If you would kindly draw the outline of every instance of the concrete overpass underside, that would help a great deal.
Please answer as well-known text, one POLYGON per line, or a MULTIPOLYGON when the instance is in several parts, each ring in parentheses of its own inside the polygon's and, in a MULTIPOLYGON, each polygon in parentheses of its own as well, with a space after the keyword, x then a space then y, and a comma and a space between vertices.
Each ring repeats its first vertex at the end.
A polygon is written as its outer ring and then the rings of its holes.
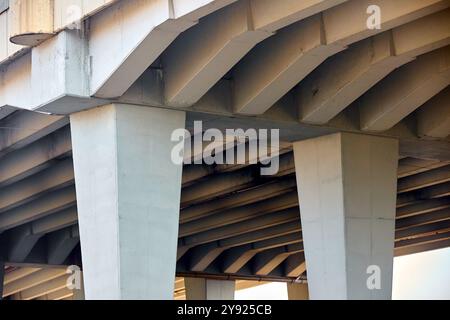
MULTIPOLYGON (((435 0, 348 0, 281 1, 251 0, 181 1, 157 0, 151 1, 110 1, 97 10, 86 14, 81 32, 60 24, 48 38, 32 46, 22 46, 0 61, 0 256, 5 268, 3 296, 8 299, 73 299, 74 293, 65 287, 66 267, 73 264, 83 267, 80 239, 79 216, 81 191, 84 202, 89 193, 98 193, 94 186, 76 181, 82 175, 74 171, 74 158, 84 130, 83 115, 108 105, 168 111, 185 116, 185 128, 192 132, 195 121, 203 121, 203 128, 281 129, 280 170, 275 176, 261 176, 261 164, 222 165, 188 164, 182 168, 176 271, 175 297, 184 297, 182 278, 200 278, 241 281, 236 286, 245 286, 245 281, 308 281, 300 207, 307 197, 298 191, 299 174, 294 153, 296 143, 339 133, 399 141, 395 225, 395 256, 411 254, 450 246, 450 2, 435 0), (381 7, 381 29, 366 29, 367 7, 370 3, 381 7), (163 11, 168 2, 172 10, 163 11)), ((83 156, 78 153, 75 163, 82 169, 83 156)), ((11 8, 0 13, 0 17, 14 14, 11 8)), ((156 123, 137 121, 148 129, 156 123)), ((165 186, 163 182, 149 180, 145 183, 165 186)), ((348 159, 360 159, 357 151, 348 159)))

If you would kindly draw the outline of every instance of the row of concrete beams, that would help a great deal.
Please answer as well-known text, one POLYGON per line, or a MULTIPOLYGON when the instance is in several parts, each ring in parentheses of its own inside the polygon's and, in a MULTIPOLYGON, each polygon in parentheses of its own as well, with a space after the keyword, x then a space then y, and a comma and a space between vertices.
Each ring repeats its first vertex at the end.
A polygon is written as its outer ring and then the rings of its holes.
MULTIPOLYGON (((233 75, 234 87, 249 92, 248 94, 244 92, 243 96, 247 96, 259 107, 266 105, 263 109, 267 110, 280 98, 330 55, 330 50, 334 52, 337 46, 341 50, 350 44, 381 32, 378 30, 368 30, 365 24, 367 15, 364 9, 366 4, 364 1, 349 1, 339 5, 340 1, 317 1, 313 4, 301 4, 280 2, 276 4, 268 1, 257 1, 248 7, 244 5, 246 1, 241 1, 226 7, 215 15, 221 18, 229 15, 235 18, 231 24, 229 19, 220 23, 214 23, 214 27, 208 27, 208 21, 218 19, 214 14, 201 21, 197 27, 191 29, 172 44, 175 49, 170 48, 162 55, 167 59, 181 50, 176 50, 176 42, 184 42, 183 38, 193 38, 189 34, 199 32, 196 28, 200 28, 201 24, 206 24, 206 33, 198 38, 205 39, 210 39, 215 50, 209 50, 210 46, 204 45, 198 49, 195 41, 191 41, 193 48, 188 48, 182 52, 195 52, 196 54, 185 54, 182 59, 177 59, 177 63, 166 63, 168 69, 183 65, 190 66, 182 69, 184 72, 173 72, 165 71, 163 76, 165 84, 164 88, 171 88, 168 83, 175 83, 175 96, 180 94, 180 101, 174 102, 176 106, 192 98, 182 96, 187 93, 195 93, 197 100, 211 88, 226 71, 216 67, 217 61, 223 62, 223 56, 236 61, 228 61, 231 68, 245 53, 248 47, 246 40, 258 38, 261 32, 273 32, 286 25, 315 13, 326 10, 318 14, 298 23, 317 28, 325 28, 324 32, 307 32, 311 37, 315 34, 320 35, 326 35, 326 43, 319 39, 319 46, 312 47, 329 53, 314 65, 303 50, 288 50, 280 44, 267 50, 263 50, 265 46, 270 46, 265 43, 280 41, 284 38, 287 46, 297 42, 284 35, 297 28, 294 24, 272 36, 254 49, 235 69, 233 75), (259 13, 262 17, 253 17, 254 24, 260 28, 255 31, 245 31, 249 24, 244 22, 245 29, 234 30, 231 26, 237 26, 239 19, 249 19, 241 13, 250 10, 252 14, 259 13), (310 69, 309 71, 303 73, 296 70, 292 70, 295 66, 310 69), (275 58, 287 67, 281 72, 275 58), (289 58, 295 62, 289 63, 284 55, 290 52, 293 56, 289 58), (268 5, 271 10, 271 15, 263 14, 266 10, 268 5), (268 63, 256 63, 257 59, 268 60, 268 63), (243 79, 244 85, 236 85, 239 79, 243 79), (205 88, 198 90, 198 83, 204 84, 205 88), (189 60, 189 57, 196 57, 195 63, 189 60), (232 54, 225 54, 233 47, 232 54), (301 79, 291 80, 302 74, 301 79), (353 21, 351 26, 343 22, 353 21), (265 70, 270 68, 274 69, 272 73, 265 70), (261 98, 265 103, 257 103, 261 98), (180 77, 173 80, 168 80, 172 77, 180 77), (348 19, 348 14, 352 14, 352 18, 348 19), (359 12, 357 19, 353 16, 359 12), (205 51, 204 55, 197 53, 205 51), (239 41, 230 41, 235 38, 239 41), (201 72, 204 66, 205 73, 201 72), (240 73, 246 76, 239 77, 240 73), (265 78, 267 83, 262 83, 265 78), (335 28, 335 24, 341 26, 335 28), (212 75, 208 73, 216 73, 220 73, 212 75), (264 78, 261 73, 265 74, 264 78), (243 39, 239 38, 243 35, 243 39), (252 83, 251 79, 255 79, 252 83)), ((346 74, 347 70, 343 71, 344 82, 348 80, 354 84, 354 76, 367 76, 370 80, 366 90, 382 77, 378 67, 363 67, 365 62, 372 66, 373 62, 378 66, 378 52, 382 61, 386 55, 393 58, 386 58, 395 66, 391 69, 399 66, 398 61, 405 62, 412 59, 417 55, 448 44, 448 30, 446 22, 448 2, 444 1, 428 1, 407 1, 401 6, 394 5, 391 1, 376 1, 386 14, 382 15, 383 19, 382 30, 386 32, 366 41, 375 54, 375 61, 368 62, 361 57, 362 71, 355 74, 346 74), (398 39, 395 48, 391 48, 392 44, 391 39, 398 39), (420 41, 410 43, 412 38, 420 39, 420 41), (410 36, 416 31, 417 36, 410 36), (432 37, 427 33, 432 32, 432 37), (391 62, 396 60, 397 64, 391 62), (379 71, 373 71, 374 68, 379 71)), ((153 104, 158 101, 158 105, 166 105, 160 101, 168 100, 155 97, 157 85, 145 96, 155 96, 149 100, 153 104)), ((368 46, 363 44, 359 45, 355 50, 351 49, 349 54, 360 51, 362 56, 367 55, 367 50, 361 49, 357 51, 359 47, 368 46)), ((65 84, 55 90, 58 97, 65 96, 65 84)), ((62 40, 56 42, 63 46, 68 41, 72 41, 70 37, 61 35, 62 40)), ((145 60, 139 55, 135 56, 131 55, 126 60, 139 60, 145 60)), ((356 92, 351 99, 356 98, 365 91, 359 88, 356 92)), ((118 73, 127 70, 128 63, 124 63, 123 68, 118 68, 118 73)), ((58 52, 48 47, 43 53, 58 52)), ((146 103, 138 97, 134 97, 135 102, 146 103)), ((65 100, 66 107, 71 108, 70 101, 65 100)), ((434 93, 438 92, 438 86, 433 86, 434 93)), ((121 78, 120 85, 128 82, 121 78)), ((52 94, 50 90, 45 89, 45 94, 52 94)), ((306 31, 306 27, 298 28, 302 32, 306 31)), ((365 82, 358 78, 357 84, 365 82)), ((15 84, 15 80, 4 83, 15 84)), ((55 99, 47 99, 57 104, 55 99)), ((92 74, 101 76, 102 72, 92 74)), ((126 4, 120 3, 116 5, 126 6, 126 4)), ((108 12, 101 15, 109 16, 108 12)), ((114 32, 114 27, 110 31, 105 32, 114 32)), ((338 61, 349 60, 342 58, 338 61)), ((104 65, 113 66, 114 63, 104 65)), ((89 108, 89 103, 84 106, 89 108)), ((309 37, 301 37, 302 40, 309 37)), ((317 58, 317 54, 311 56, 317 58)), ((69 63, 66 59, 63 63, 69 63)), ((232 99, 237 102, 240 99, 232 99)), ((128 86, 136 80, 135 78, 128 86)), ((58 108, 63 106, 60 103, 58 108)), ((330 90, 320 90, 328 92, 330 90)), ((117 94, 113 97, 121 96, 117 94)))

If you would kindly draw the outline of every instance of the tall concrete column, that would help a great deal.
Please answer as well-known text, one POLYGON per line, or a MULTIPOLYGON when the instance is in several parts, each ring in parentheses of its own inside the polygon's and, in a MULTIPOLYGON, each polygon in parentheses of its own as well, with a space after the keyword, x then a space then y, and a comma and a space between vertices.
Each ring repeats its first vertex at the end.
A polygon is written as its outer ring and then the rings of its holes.
POLYGON ((396 202, 397 169, 398 163, 398 141, 393 139, 364 135, 346 133, 345 132, 294 143, 294 149, 303 238, 307 269, 310 299, 391 299, 396 202))
POLYGON ((185 278, 186 298, 188 300, 234 300, 235 292, 235 281, 215 280, 211 279, 197 278, 185 278))
POLYGON ((308 285, 307 283, 287 283, 288 300, 309 300, 309 296, 308 285))
POLYGON ((87 300, 98 299, 173 299, 175 272, 182 170, 182 165, 176 165, 171 160, 172 147, 177 143, 170 141, 173 130, 185 127, 185 113, 181 112, 119 104, 112 104, 71 115, 72 140, 83 269, 85 296, 87 300))

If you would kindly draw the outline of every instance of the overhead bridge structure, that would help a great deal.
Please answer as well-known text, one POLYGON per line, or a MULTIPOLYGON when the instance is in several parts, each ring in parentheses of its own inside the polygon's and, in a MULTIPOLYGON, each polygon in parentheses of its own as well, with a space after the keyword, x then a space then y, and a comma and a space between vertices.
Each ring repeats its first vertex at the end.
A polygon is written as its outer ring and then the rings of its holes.
MULTIPOLYGON (((450 0, 108 0, 99 1, 23 0, 0 1, 0 281, 0 295, 6 299, 181 299, 231 299, 235 288, 270 281, 288 282, 290 297, 318 299, 391 299, 393 257, 450 247, 450 0), (273 175, 262 174, 267 165, 254 161, 248 153, 252 140, 214 143, 223 147, 214 156, 246 146, 245 163, 177 163, 173 156, 180 144, 172 139, 179 128, 193 133, 200 120, 203 133, 210 129, 225 134, 230 129, 279 131, 280 147, 268 156, 280 167, 273 175), (68 276, 82 276, 81 287, 67 288, 68 276), (73 265, 81 268, 72 275, 73 265), (370 287, 370 276, 376 279, 370 287)), ((185 159, 197 159, 210 145, 200 141, 200 153, 184 151, 185 159)))

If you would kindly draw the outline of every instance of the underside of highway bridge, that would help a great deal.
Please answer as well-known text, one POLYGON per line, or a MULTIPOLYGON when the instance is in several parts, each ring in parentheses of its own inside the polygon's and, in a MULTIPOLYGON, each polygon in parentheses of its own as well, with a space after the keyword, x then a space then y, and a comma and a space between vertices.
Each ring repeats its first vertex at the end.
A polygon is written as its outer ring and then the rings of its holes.
MULTIPOLYGON (((234 290, 272 281, 287 282, 290 299, 391 299, 393 257, 450 247, 450 0, 115 0, 87 1, 39 0, 0 0, 0 297, 13 300, 120 299, 234 299, 234 290), (244 163, 177 163, 173 161, 173 132, 181 128, 193 133, 199 120, 205 133, 210 128, 225 133, 227 129, 279 130, 279 149, 268 156, 279 161, 279 171, 270 175, 261 174, 267 165, 246 155, 244 163), (81 286, 69 287, 70 266, 80 266, 81 286), (379 276, 380 285, 369 286, 369 276, 379 276), (379 25, 372 28, 368 22, 379 19, 379 25)), ((215 141, 215 155, 251 145, 252 140, 215 141)), ((185 160, 201 158, 210 143, 202 141, 200 153, 183 151, 185 160)))

